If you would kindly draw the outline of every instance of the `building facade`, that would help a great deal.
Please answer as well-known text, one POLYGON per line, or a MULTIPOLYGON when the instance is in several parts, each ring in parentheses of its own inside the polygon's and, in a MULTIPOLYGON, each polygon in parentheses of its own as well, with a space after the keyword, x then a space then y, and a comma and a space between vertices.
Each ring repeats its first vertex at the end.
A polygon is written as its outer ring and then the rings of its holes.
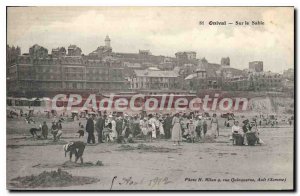
POLYGON ((129 83, 125 79, 123 72, 123 67, 114 65, 114 64, 97 60, 86 59, 81 56, 66 56, 59 58, 53 58, 50 56, 47 58, 31 58, 30 55, 23 55, 18 58, 16 63, 8 67, 7 83, 8 93, 14 95, 32 94, 32 95, 41 93, 54 92, 88 92, 113 91, 129 89, 129 83))
POLYGON ((82 51, 81 48, 80 48, 75 45, 70 45, 68 48, 68 54, 66 55, 71 56, 81 56, 82 51))
POLYGON ((249 75, 249 81, 250 85, 249 90, 260 91, 279 91, 282 89, 283 85, 282 75, 277 73, 273 73, 269 71, 270 72, 254 72, 249 75))
POLYGON ((291 69, 291 68, 287 70, 284 70, 283 74, 283 78, 286 79, 294 81, 294 69, 291 69))
POLYGON ((185 80, 184 85, 185 85, 184 89, 192 90, 193 91, 197 91, 203 89, 207 89, 208 85, 207 74, 206 70, 202 67, 199 67, 191 74, 187 76, 184 80, 185 80))
POLYGON ((162 71, 158 69, 153 69, 149 68, 145 70, 134 70, 134 74, 131 78, 131 89, 137 89, 152 90, 156 89, 159 90, 163 90, 178 89, 179 87, 178 76, 179 76, 176 72, 172 71, 162 71))
POLYGON ((66 49, 63 47, 57 47, 59 48, 52 49, 52 53, 51 54, 53 58, 60 58, 64 56, 66 56, 66 49))
POLYGON ((184 52, 179 52, 175 53, 176 58, 182 60, 191 60, 196 59, 196 52, 192 51, 182 51, 184 52))
POLYGON ((263 62, 261 61, 252 61, 254 62, 249 62, 249 70, 252 72, 263 72, 263 62))
POLYGON ((250 90, 250 81, 248 77, 246 76, 235 76, 231 78, 223 81, 223 85, 222 89, 226 90, 235 91, 246 91, 250 90))

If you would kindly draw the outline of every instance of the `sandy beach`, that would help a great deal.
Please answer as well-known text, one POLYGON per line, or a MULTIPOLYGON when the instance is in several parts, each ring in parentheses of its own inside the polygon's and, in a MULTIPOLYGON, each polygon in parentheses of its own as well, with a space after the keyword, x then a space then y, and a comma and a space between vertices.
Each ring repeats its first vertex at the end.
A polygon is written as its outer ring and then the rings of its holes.
POLYGON ((219 137, 214 142, 184 143, 180 146, 174 146, 170 140, 156 140, 151 143, 140 140, 132 144, 124 144, 108 143, 92 145, 87 145, 83 157, 85 162, 95 163, 100 160, 104 166, 76 166, 64 167, 68 160, 64 155, 63 146, 66 142, 78 140, 75 136, 77 122, 65 122, 64 127, 64 133, 61 141, 54 143, 51 139, 45 140, 37 140, 30 137, 28 130, 34 125, 29 125, 20 120, 7 120, 7 188, 12 190, 29 188, 16 186, 12 179, 24 176, 37 175, 44 171, 52 171, 60 168, 75 176, 81 176, 97 178, 98 182, 90 184, 62 187, 38 187, 33 189, 102 190, 166 190, 170 189, 187 190, 237 190, 248 189, 262 190, 293 189, 293 128, 286 125, 281 125, 277 128, 261 128, 260 138, 266 143, 261 146, 233 146, 229 138, 230 128, 221 128, 219 137))

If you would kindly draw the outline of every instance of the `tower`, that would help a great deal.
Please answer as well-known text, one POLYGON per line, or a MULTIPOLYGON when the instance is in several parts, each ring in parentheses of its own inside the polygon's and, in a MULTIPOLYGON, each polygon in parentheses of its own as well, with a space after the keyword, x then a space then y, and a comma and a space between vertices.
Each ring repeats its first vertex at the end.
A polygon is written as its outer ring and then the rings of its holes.
POLYGON ((221 58, 221 66, 230 66, 230 58, 228 57, 224 58, 221 58))
POLYGON ((111 41, 108 35, 107 35, 105 39, 105 46, 109 48, 111 47, 110 42, 111 41))

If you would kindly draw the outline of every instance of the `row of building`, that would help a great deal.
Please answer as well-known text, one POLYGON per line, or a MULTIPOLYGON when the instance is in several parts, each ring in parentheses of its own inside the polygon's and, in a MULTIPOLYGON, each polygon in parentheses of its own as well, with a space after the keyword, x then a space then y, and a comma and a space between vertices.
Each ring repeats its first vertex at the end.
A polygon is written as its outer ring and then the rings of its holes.
POLYGON ((249 69, 241 70, 230 67, 230 57, 221 58, 220 64, 209 63, 205 58, 197 59, 196 52, 191 51, 177 52, 174 57, 158 56, 152 55, 149 50, 141 50, 137 53, 121 53, 113 52, 110 38, 107 36, 104 41, 105 45, 99 47, 94 51, 86 55, 82 54, 82 50, 76 45, 71 45, 66 49, 63 47, 53 48, 50 55, 47 49, 38 45, 34 45, 30 48, 28 53, 21 54, 21 49, 13 47, 7 46, 7 91, 9 95, 18 95, 23 96, 27 94, 41 96, 51 93, 66 92, 109 92, 132 91, 196 91, 203 89, 244 90, 270 90, 275 91, 282 90, 287 86, 292 89, 294 74, 292 69, 286 71, 283 75, 264 71, 262 61, 249 62, 249 69))

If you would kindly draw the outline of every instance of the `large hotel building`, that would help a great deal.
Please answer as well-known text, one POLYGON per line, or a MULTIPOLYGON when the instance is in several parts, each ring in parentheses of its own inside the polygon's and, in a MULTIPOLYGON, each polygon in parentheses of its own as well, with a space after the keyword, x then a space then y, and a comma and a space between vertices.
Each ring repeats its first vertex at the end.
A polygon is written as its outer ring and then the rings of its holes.
MULTIPOLYGON (((89 93, 92 92, 110 91, 110 92, 123 90, 129 87, 130 85, 123 75, 124 68, 121 65, 121 63, 112 59, 109 60, 95 56, 96 51, 87 56, 81 55, 81 49, 75 45, 70 45, 68 48, 68 52, 66 52, 65 48, 59 48, 53 49, 51 54, 48 54, 48 50, 38 45, 34 45, 29 50, 28 54, 19 55, 13 63, 7 68, 7 82, 8 94, 16 96, 48 96, 49 94, 73 92, 89 93)), ((106 46, 102 46, 103 52, 111 52, 109 37, 106 37, 106 46)))

